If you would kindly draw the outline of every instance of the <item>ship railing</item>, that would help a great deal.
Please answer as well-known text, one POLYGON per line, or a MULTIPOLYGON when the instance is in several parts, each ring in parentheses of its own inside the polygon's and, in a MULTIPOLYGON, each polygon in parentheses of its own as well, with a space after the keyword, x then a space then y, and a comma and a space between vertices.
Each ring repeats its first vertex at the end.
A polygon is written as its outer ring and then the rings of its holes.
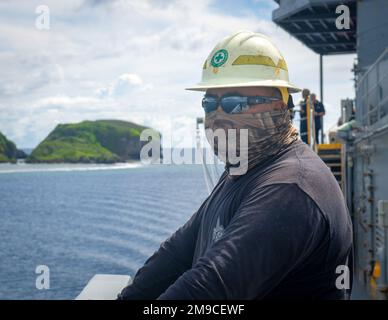
POLYGON ((379 126, 379 121, 388 115, 388 46, 381 55, 357 81, 357 106, 357 121, 365 127, 374 126, 379 126))

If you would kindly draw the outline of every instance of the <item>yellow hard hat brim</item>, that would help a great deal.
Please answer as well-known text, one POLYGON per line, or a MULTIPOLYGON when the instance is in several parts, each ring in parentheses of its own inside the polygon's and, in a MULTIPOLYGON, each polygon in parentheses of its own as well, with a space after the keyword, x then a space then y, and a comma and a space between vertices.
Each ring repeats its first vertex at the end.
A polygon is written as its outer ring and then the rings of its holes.
POLYGON ((207 83, 203 84, 200 83, 196 85, 191 87, 185 88, 186 90, 197 91, 205 91, 209 89, 224 88, 230 88, 253 87, 284 87, 288 89, 289 93, 296 93, 301 91, 301 89, 290 83, 286 81, 280 80, 257 80, 259 81, 240 82, 234 83, 212 84, 207 83))

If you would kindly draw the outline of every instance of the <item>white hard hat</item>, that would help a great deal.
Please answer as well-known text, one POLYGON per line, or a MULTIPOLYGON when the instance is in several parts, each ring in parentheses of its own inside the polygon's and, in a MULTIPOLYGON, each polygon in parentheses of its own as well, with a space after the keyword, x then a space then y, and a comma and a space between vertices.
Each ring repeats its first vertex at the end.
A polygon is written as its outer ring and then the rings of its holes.
POLYGON ((286 63, 282 55, 278 49, 269 38, 261 34, 248 31, 241 31, 224 39, 215 46, 203 65, 202 80, 199 84, 185 89, 189 90, 204 91, 211 88, 246 87, 259 86, 287 88, 290 93, 302 91, 289 82, 288 71, 286 63))

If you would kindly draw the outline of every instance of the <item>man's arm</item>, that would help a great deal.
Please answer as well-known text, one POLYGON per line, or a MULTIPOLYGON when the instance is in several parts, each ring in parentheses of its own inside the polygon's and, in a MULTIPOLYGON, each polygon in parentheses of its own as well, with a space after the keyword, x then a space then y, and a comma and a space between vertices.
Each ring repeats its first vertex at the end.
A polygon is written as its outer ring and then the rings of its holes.
POLYGON ((146 299, 155 299, 168 288, 171 284, 175 282, 178 277, 191 267, 200 220, 200 209, 180 228, 169 238, 161 244, 159 249, 146 261, 143 267, 138 270, 133 280, 132 284, 123 289, 117 299, 139 300, 146 299))
POLYGON ((316 115, 320 116, 324 116, 325 114, 325 109, 323 103, 319 102, 318 114, 316 115))
POLYGON ((324 219, 313 201, 296 185, 279 184, 256 190, 245 198, 219 240, 211 246, 204 256, 200 258, 194 266, 177 279, 158 299, 249 299, 262 298, 278 285, 315 247, 322 239, 327 227, 324 219))

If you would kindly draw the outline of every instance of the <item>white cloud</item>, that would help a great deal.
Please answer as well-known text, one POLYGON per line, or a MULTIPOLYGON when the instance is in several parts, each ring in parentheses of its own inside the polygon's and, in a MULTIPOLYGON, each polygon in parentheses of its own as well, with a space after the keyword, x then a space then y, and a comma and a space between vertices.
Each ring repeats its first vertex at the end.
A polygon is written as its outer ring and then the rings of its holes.
POLYGON ((98 96, 102 98, 111 97, 119 97, 126 96, 134 92, 134 90, 149 90, 153 87, 152 83, 145 84, 139 75, 135 74, 127 73, 119 76, 118 79, 113 82, 106 87, 101 88, 97 90, 98 96))
POLYGON ((34 110, 36 111, 39 109, 47 110, 54 109, 58 110, 59 109, 65 109, 77 107, 78 108, 86 107, 90 109, 90 110, 94 110, 96 104, 100 103, 100 100, 94 97, 80 97, 58 96, 53 97, 48 97, 38 100, 36 104, 33 105, 34 110))
POLYGON ((142 79, 137 75, 135 74, 131 74, 127 73, 129 74, 124 74, 119 77, 119 85, 123 84, 136 85, 134 86, 142 85, 143 83, 142 79))
MULTIPOLYGON (((46 1, 51 13, 50 31, 38 31, 34 25, 35 9, 41 1, 20 1, 14 2, 0 2, 0 68, 2 72, 2 80, 0 84, 0 129, 22 147, 34 146, 50 132, 57 123, 81 121, 87 119, 117 118, 134 121, 167 132, 171 123, 175 123, 175 131, 182 136, 191 136, 195 126, 195 118, 203 115, 200 105, 201 93, 185 92, 184 87, 199 82, 203 62, 213 47, 219 40, 237 30, 248 29, 265 33, 274 39, 287 60, 291 81, 302 87, 308 87, 319 94, 318 56, 271 22, 269 14, 273 4, 267 0, 260 0, 238 14, 217 10, 215 0, 183 1, 143 0, 124 0, 108 1, 92 0, 46 1)), ((325 124, 329 125, 334 123, 339 115, 339 99, 354 95, 351 79, 352 56, 325 58, 325 100, 328 111, 325 124)))

